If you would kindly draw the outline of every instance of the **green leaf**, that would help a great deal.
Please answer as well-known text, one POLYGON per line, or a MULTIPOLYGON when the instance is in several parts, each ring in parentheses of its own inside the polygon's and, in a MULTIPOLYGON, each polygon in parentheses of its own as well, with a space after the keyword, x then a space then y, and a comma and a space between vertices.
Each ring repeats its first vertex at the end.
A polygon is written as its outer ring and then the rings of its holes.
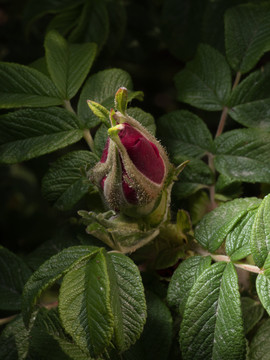
POLYGON ((173 193, 176 198, 179 199, 185 198, 193 194, 199 190, 203 188, 208 188, 208 186, 212 185, 214 181, 214 174, 206 163, 201 160, 195 159, 190 158, 190 159, 186 156, 176 156, 173 160, 174 163, 179 164, 186 160, 189 160, 189 162, 186 166, 184 170, 180 174, 178 177, 178 181, 174 184, 173 189, 173 193))
POLYGON ((30 333, 30 339, 29 354, 31 359, 69 360, 83 360, 90 359, 70 338, 65 332, 62 326, 59 318, 58 311, 56 308, 49 310, 45 308, 41 308, 38 312, 36 319, 30 333))
POLYGON ((268 275, 264 274, 259 274, 256 279, 256 289, 257 293, 262 305, 265 309, 267 312, 269 316, 270 314, 270 295, 269 297, 270 289, 270 278, 268 273, 268 275))
POLYGON ((258 209, 250 211, 242 218, 239 221, 235 226, 228 234, 226 240, 226 252, 230 257, 232 261, 237 261, 244 258, 249 255, 250 255, 251 251, 250 244, 251 231, 254 221, 256 213, 258 209))
POLYGON ((77 25, 71 33, 68 38, 69 41, 73 43, 76 42, 80 43, 87 42, 95 42, 98 46, 98 50, 99 52, 107 40, 109 33, 109 21, 108 12, 104 0, 94 0, 90 1, 85 1, 84 5, 79 18, 78 19, 77 25))
POLYGON ((50 77, 50 76, 47 65, 45 56, 39 58, 33 62, 28 65, 29 67, 33 68, 42 73, 48 77, 50 77))
POLYGON ((25 285, 23 294, 22 307, 23 316, 26 326, 28 326, 33 312, 34 311, 34 307, 37 302, 39 297, 43 291, 49 287, 57 280, 62 276, 80 263, 82 263, 86 261, 97 252, 99 248, 94 247, 90 246, 75 246, 66 249, 55 255, 41 265, 41 267, 35 272, 33 274, 25 285))
POLYGON ((133 261, 123 254, 110 252, 108 255, 110 260, 109 265, 109 270, 111 294, 111 305, 114 318, 114 342, 119 352, 127 350, 140 337, 146 318, 146 306, 144 294, 144 289, 138 268, 133 262, 133 261))
POLYGON ((207 152, 211 152, 214 150, 212 136, 205 124, 200 118, 188 111, 183 110, 181 111, 174 111, 161 117, 158 121, 158 136, 159 136, 171 155, 175 157, 178 156, 185 155, 189 157, 199 158, 204 156, 207 152))
POLYGON ((137 360, 141 359, 146 360, 162 360, 169 359, 169 353, 172 340, 172 317, 169 310, 162 300, 158 296, 148 290, 146 293, 147 309, 147 320, 142 334, 138 341, 126 352, 122 354, 123 360, 137 360))
POLYGON ((51 80, 44 74, 32 68, 22 65, 17 64, 0 62, 0 108, 32 107, 44 107, 63 104, 63 102, 56 88, 51 80))
POLYGON ((21 309, 21 297, 24 285, 27 281, 31 274, 31 271, 25 263, 17 256, 4 247, 0 246, 0 306, 0 310, 9 310, 13 311, 21 309))
POLYGON ((264 53, 270 50, 270 11, 269 4, 246 4, 234 7, 228 10, 225 14, 225 43, 227 59, 234 70, 238 72, 245 73, 251 70, 256 64, 264 53))
POLYGON ((68 9, 62 12, 56 14, 49 23, 46 29, 46 33, 47 33, 52 30, 55 30, 59 32, 62 36, 66 37, 70 32, 73 28, 75 28, 78 22, 78 17, 79 19, 82 9, 81 5, 80 7, 80 2, 76 2, 76 7, 71 8, 73 9, 68 9))
POLYGON ((100 158, 102 154, 105 147, 106 142, 108 138, 108 129, 106 125, 102 124, 98 129, 95 135, 94 142, 94 144, 95 154, 100 158))
POLYGON ((263 200, 257 211, 253 225, 250 239, 252 254, 254 261, 257 266, 262 267, 267 257, 270 250, 270 193, 263 200))
MULTIPOLYGON (((235 87, 235 88, 232 92, 231 97, 229 103, 230 107, 235 108, 241 104, 252 103, 253 101, 265 99, 269 97, 270 89, 270 64, 266 64, 266 65, 248 75, 243 81, 241 81, 239 85, 235 87)), ((235 115, 233 109, 230 113, 231 116, 235 115)))
POLYGON ((110 284, 105 254, 102 249, 94 253, 94 256, 85 263, 68 272, 64 277, 60 291, 59 300, 59 311, 61 320, 65 329, 72 337, 75 341, 84 351, 89 352, 91 356, 96 356, 102 353, 109 344, 113 334, 113 316, 110 304, 110 284))
POLYGON ((194 55, 198 43, 201 39, 201 28, 205 9, 207 2, 206 0, 196 0, 191 3, 181 0, 168 0, 163 3, 162 14, 162 34, 167 45, 172 54, 181 60, 186 61, 194 55), (185 36, 179 36, 179 34, 185 34, 185 36))
POLYGON ((180 71, 175 77, 175 82, 178 96, 177 97, 178 100, 189 104, 198 108, 211 111, 222 110, 223 108, 228 102, 231 90, 231 74, 230 69, 224 57, 218 51, 206 44, 201 44, 194 59, 187 64, 185 69, 180 71))
POLYGON ((114 97, 117 90, 121 87, 125 87, 128 89, 132 89, 132 81, 130 75, 126 72, 120 69, 107 69, 99 72, 89 77, 86 82, 81 92, 78 105, 78 114, 81 120, 85 123, 87 127, 95 127, 100 121, 89 109, 87 104, 87 100, 94 101, 104 106, 109 110, 114 107, 114 97))
POLYGON ((237 274, 232 263, 227 264, 223 263, 217 263, 205 270, 195 283, 190 292, 186 305, 180 332, 180 342, 182 354, 184 360, 209 360, 236 360, 245 359, 246 343, 244 333, 237 274))
POLYGON ((55 163, 52 164, 49 170, 42 180, 42 190, 44 197, 50 201, 54 201, 54 206, 61 210, 66 210, 70 209, 85 195, 90 191, 94 189, 86 174, 86 169, 94 166, 94 164, 98 161, 94 154, 89 151, 77 151, 71 152, 58 159, 55 163))
POLYGON ((270 133, 256 129, 240 129, 230 131, 216 138, 215 142, 217 150, 217 155, 214 160, 217 171, 225 175, 234 179, 246 182, 261 182, 270 183, 270 165, 269 161, 270 143, 270 133))
POLYGON ((19 315, 8 324, 1 334, 0 339, 0 359, 7 360, 13 360, 17 359, 22 360, 26 358, 28 352, 29 340, 29 331, 25 327, 23 323, 22 317, 23 316, 19 315))
POLYGON ((183 316, 185 307, 185 306, 192 288, 198 278, 204 271, 210 267, 211 263, 211 256, 204 257, 198 256, 192 256, 180 264, 174 273, 169 284, 167 296, 168 305, 177 307, 183 316))
POLYGON ((264 310, 259 301, 254 300, 248 297, 242 297, 241 300, 241 304, 243 316, 244 325, 245 333, 246 334, 253 329, 256 324, 260 321, 264 313, 264 310))
POLYGON ((47 0, 46 2, 38 3, 38 2, 34 0, 30 0, 25 7, 24 12, 24 21, 27 23, 31 23, 28 26, 34 21, 41 17, 42 16, 49 13, 55 13, 62 12, 75 7, 84 2, 82 1, 84 0, 77 0, 74 4, 74 0, 47 0))
POLYGON ((267 320, 263 322, 257 331, 250 344, 249 351, 249 355, 248 359, 251 360, 268 360, 269 356, 270 348, 270 339, 269 335, 270 329, 270 319, 267 319, 267 320))
POLYGON ((245 215, 250 211, 257 208, 260 204, 261 200, 256 198, 243 198, 239 199, 236 199, 223 204, 206 215, 203 218, 198 224, 195 229, 195 238, 202 246, 206 248, 211 252, 216 251, 220 246, 228 234, 245 215))
POLYGON ((68 44, 66 40, 61 35, 55 31, 51 31, 46 35, 45 42, 46 59, 50 75, 59 92, 63 100, 70 100, 78 91, 86 77, 93 63, 96 53, 96 44, 92 43, 78 44, 68 44))
POLYGON ((0 161, 4 163, 14 163, 26 160, 46 154, 62 148, 78 141, 83 137, 83 131, 79 122, 75 115, 63 109, 54 107, 43 109, 23 109, 0 116, 0 161))
POLYGON ((236 121, 241 124, 248 127, 254 128, 258 128, 263 130, 270 131, 270 98, 266 99, 254 101, 244 104, 233 107, 229 112, 230 116, 236 121))

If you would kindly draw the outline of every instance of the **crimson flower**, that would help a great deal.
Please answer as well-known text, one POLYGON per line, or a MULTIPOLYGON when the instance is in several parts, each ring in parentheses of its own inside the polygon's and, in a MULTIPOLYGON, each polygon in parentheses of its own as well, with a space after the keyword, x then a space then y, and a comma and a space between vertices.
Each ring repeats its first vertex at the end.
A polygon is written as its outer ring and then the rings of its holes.
POLYGON ((170 164, 166 152, 157 140, 137 121, 133 118, 117 111, 112 114, 114 126, 108 130, 108 138, 100 161, 92 170, 90 174, 90 178, 100 189, 104 199, 109 208, 122 212, 135 217, 148 214, 153 211, 158 204, 162 190, 168 174, 170 164))

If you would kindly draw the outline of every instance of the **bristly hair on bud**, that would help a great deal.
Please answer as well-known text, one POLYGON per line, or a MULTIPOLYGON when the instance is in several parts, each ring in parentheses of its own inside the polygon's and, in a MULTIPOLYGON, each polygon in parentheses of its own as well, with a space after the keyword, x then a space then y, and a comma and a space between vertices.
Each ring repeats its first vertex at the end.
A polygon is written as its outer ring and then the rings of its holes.
MULTIPOLYGON (((105 202, 109 208, 127 215, 134 217, 146 215, 152 212, 158 205, 160 201, 162 191, 166 183, 167 178, 172 168, 165 150, 154 136, 148 132, 148 130, 137 121, 126 113, 128 98, 127 89, 122 87, 116 92, 115 99, 115 103, 116 111, 112 109, 109 116, 111 126, 108 130, 108 138, 100 160, 91 170, 89 175, 90 179, 100 190, 105 202)), ((88 102, 90 107, 94 107, 92 103, 88 102)))

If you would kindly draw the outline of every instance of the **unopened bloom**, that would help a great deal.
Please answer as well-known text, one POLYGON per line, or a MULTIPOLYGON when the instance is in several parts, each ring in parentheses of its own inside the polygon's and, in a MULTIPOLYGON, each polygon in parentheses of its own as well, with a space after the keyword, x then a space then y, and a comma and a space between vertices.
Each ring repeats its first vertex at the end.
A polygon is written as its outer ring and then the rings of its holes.
POLYGON ((151 213, 159 203, 162 190, 166 181, 170 167, 170 164, 166 152, 157 140, 137 121, 131 117, 118 111, 116 112, 112 111, 111 118, 113 125, 108 131, 108 138, 100 161, 92 170, 90 174, 90 179, 99 187, 108 206, 110 208, 135 217, 151 213))

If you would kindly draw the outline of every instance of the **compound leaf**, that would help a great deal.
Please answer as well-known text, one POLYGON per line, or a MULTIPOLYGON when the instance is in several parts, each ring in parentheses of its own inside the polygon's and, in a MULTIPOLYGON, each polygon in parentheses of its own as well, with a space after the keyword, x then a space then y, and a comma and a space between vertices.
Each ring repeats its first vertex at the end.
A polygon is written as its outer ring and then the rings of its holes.
POLYGON ((140 336, 146 319, 146 306, 144 294, 144 289, 138 268, 131 259, 124 255, 119 253, 109 253, 110 264, 109 269, 112 309, 115 321, 114 324, 114 342, 120 352, 127 350, 140 336))
POLYGON ((99 248, 91 246, 74 246, 66 249, 53 256, 48 260, 42 264, 38 270, 32 274, 25 286, 23 292, 22 309, 24 321, 27 327, 28 326, 35 306, 41 293, 50 286, 57 280, 71 269, 81 262, 85 261, 91 257, 99 248))
POLYGON ((89 151, 80 150, 82 151, 77 151, 71 152, 58 159, 55 163, 53 163, 46 175, 44 177, 42 183, 42 191, 45 197, 50 201, 54 201, 54 206, 61 210, 67 210, 71 208, 86 194, 92 189, 93 191, 93 186, 87 177, 86 172, 87 168, 93 167, 97 160, 96 156, 89 151))
POLYGON ((261 200, 256 198, 243 198, 239 199, 236 199, 223 204, 206 215, 203 218, 198 224, 195 230, 195 238, 202 246, 206 248, 211 252, 216 251, 222 243, 225 238, 228 234, 236 225, 247 213, 247 212, 257 208, 260 204, 261 200))
POLYGON ((228 233, 226 240, 226 252, 230 257, 232 261, 237 261, 246 257, 251 253, 250 242, 251 231, 254 221, 257 209, 250 211, 242 218, 239 221, 232 230, 228 233))
POLYGON ((96 44, 92 43, 78 44, 68 44, 66 40, 57 32, 53 30, 46 35, 45 42, 46 59, 49 72, 52 79, 58 90, 63 100, 70 100, 78 91, 86 77, 93 63, 96 53, 96 44))
POLYGON ((184 360, 223 360, 245 359, 246 345, 243 324, 237 274, 232 263, 227 264, 223 263, 217 263, 205 270, 195 283, 190 292, 186 305, 180 332, 180 342, 182 354, 184 360))
POLYGON ((181 110, 172 112, 161 117, 158 121, 158 134, 164 144, 168 150, 172 157, 184 155, 188 157, 199 158, 205 155, 206 152, 214 152, 214 146, 211 134, 204 122, 197 116, 188 111, 181 110))
POLYGON ((83 136, 83 131, 79 122, 76 116, 64 109, 53 107, 52 108, 26 109, 16 111, 0 116, 0 161, 4 163, 16 163, 46 154, 74 143, 80 140, 83 136))
POLYGON ((246 4, 230 8, 225 14, 225 43, 227 59, 234 70, 243 73, 250 71, 256 64, 261 57, 265 52, 270 50, 270 9, 269 4, 246 4))
POLYGON ((63 104, 63 102, 56 88, 51 80, 44 74, 32 68, 22 65, 11 63, 0 62, 0 108, 32 107, 44 107, 63 104))
POLYGON ((256 213, 251 233, 250 241, 251 245, 252 254, 254 261, 257 266, 262 267, 267 257, 270 250, 270 193, 263 200, 256 213))
POLYGON ((215 143, 217 151, 217 154, 214 160, 216 168, 219 172, 233 179, 248 182, 261 182, 270 183, 270 165, 269 161, 270 143, 270 133, 257 129, 240 129, 230 131, 216 138, 215 143))
POLYGON ((249 360, 268 360, 269 356, 270 348, 270 339, 269 335, 270 329, 270 319, 268 319, 264 322, 263 322, 257 331, 252 340, 250 344, 249 351, 249 360))
POLYGON ((244 325, 245 333, 246 334, 251 330, 253 329, 256 324, 260 321, 264 313, 264 310, 259 301, 254 300, 248 297, 242 297, 241 300, 241 304, 243 316, 244 325))
POLYGON ((201 109, 212 111, 221 110, 228 102, 231 90, 231 74, 230 69, 223 55, 213 48, 205 44, 200 44, 195 59, 188 63, 185 69, 180 71, 175 77, 175 82, 178 95, 178 100, 184 102, 201 109))
POLYGON ((68 272, 64 277, 60 291, 59 300, 59 311, 61 320, 65 329, 72 337, 81 349, 93 356, 99 356, 109 344, 113 334, 113 315, 110 304, 110 282, 108 274, 108 269, 104 250, 100 249, 85 263, 68 272))
POLYGON ((28 267, 24 262, 24 261, 7 249, 1 246, 0 247, 0 294, 1 292, 0 301, 0 310, 11 310, 13 311, 21 309, 21 297, 23 290, 24 285, 27 281, 31 274, 31 271, 28 267))
POLYGON ((198 256, 192 256, 181 263, 173 274, 168 288, 167 299, 169 305, 177 307, 182 315, 183 315, 186 303, 190 292, 197 279, 206 269, 210 267, 211 263, 211 256, 204 257, 198 256))

